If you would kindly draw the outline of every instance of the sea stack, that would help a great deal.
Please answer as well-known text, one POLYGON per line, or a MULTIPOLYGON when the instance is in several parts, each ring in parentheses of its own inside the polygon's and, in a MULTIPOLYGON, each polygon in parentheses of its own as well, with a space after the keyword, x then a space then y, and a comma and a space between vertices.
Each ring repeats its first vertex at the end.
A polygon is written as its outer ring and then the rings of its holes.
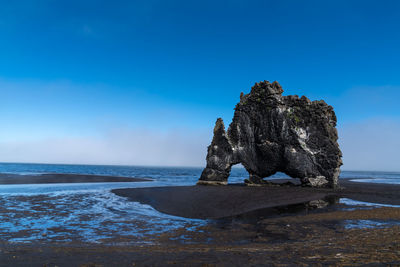
POLYGON ((262 179, 281 171, 293 178, 299 178, 303 186, 326 187, 334 188, 338 186, 338 179, 340 171, 342 153, 337 142, 338 136, 336 126, 337 120, 333 108, 322 100, 318 101, 310 101, 305 95, 300 98, 296 95, 282 96, 283 90, 278 82, 263 81, 255 84, 248 95, 241 94, 240 101, 236 106, 233 120, 226 132, 222 119, 217 119, 214 130, 213 140, 208 148, 207 165, 202 173, 198 184, 226 184, 233 165, 241 163, 249 174, 248 185, 261 185, 266 182, 262 179))

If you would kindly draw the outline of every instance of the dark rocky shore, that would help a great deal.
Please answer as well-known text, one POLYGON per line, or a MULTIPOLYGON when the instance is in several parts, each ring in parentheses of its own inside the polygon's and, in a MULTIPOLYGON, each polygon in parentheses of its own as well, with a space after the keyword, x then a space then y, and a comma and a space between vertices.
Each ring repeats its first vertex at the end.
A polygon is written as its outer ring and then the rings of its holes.
POLYGON ((238 185, 226 186, 205 186, 121 189, 113 190, 116 194, 127 197, 131 200, 149 204, 160 211, 180 216, 200 218, 220 218, 208 220, 207 224, 195 228, 183 227, 163 233, 147 236, 144 243, 131 244, 129 238, 116 236, 96 244, 75 241, 67 242, 35 242, 28 244, 19 244, 0 241, 0 266, 186 266, 312 266, 316 265, 355 266, 400 265, 400 208, 383 207, 379 208, 369 208, 345 205, 339 203, 318 208, 320 199, 334 203, 338 196, 363 201, 399 205, 400 201, 400 185, 373 184, 353 182, 343 179, 341 183, 342 188, 337 190, 325 188, 312 188, 296 186, 284 186, 248 187, 238 185), (368 220, 377 220, 388 224, 381 226, 348 228, 349 221, 355 223, 368 220))
POLYGON ((60 183, 92 183, 115 182, 135 182, 152 181, 152 179, 142 178, 121 177, 115 176, 88 175, 72 174, 51 174, 29 175, 7 174, 0 174, 0 184, 37 184, 60 183))

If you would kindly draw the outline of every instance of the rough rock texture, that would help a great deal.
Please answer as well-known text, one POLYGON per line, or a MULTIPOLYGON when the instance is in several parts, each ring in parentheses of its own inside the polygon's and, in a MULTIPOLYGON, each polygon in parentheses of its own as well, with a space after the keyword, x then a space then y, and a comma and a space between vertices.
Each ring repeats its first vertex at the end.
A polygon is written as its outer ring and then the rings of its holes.
POLYGON ((278 172, 282 172, 294 178, 300 178, 302 185, 321 187, 337 187, 342 162, 341 157, 342 155, 337 142, 338 136, 336 128, 336 117, 332 107, 328 105, 323 101, 311 101, 305 96, 299 97, 295 95, 282 96, 283 90, 278 82, 271 83, 264 81, 254 85, 249 94, 240 96, 240 101, 236 106, 233 120, 226 133, 222 119, 218 118, 214 130, 214 136, 211 144, 208 148, 207 165, 203 171, 198 184, 226 184, 233 165, 241 163, 249 173, 248 185, 259 185, 265 182, 262 178, 270 176, 278 172))

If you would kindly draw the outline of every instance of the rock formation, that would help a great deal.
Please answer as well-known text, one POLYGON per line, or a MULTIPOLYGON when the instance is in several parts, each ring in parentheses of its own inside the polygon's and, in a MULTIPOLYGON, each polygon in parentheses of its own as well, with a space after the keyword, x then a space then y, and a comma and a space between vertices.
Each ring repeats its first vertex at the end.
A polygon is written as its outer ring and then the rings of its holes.
POLYGON ((309 186, 335 188, 338 184, 342 155, 337 142, 338 136, 336 128, 336 117, 332 107, 328 105, 323 101, 311 101, 305 96, 299 97, 295 95, 282 96, 283 90, 278 82, 271 83, 265 81, 254 84, 250 93, 245 95, 241 94, 240 101, 236 106, 233 120, 226 133, 222 119, 217 119, 211 144, 208 148, 207 165, 203 171, 198 184, 226 184, 233 165, 241 163, 249 174, 248 185, 258 185, 266 182, 262 179, 278 172, 282 172, 294 178, 300 178, 302 185, 309 186))

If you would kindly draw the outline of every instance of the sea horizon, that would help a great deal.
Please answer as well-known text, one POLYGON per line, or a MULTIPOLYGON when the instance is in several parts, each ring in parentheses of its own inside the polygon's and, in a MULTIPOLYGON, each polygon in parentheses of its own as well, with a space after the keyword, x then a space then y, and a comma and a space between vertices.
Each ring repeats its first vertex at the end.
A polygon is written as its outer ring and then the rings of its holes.
MULTIPOLYGON (((1 164, 34 165, 64 165, 69 166, 67 165, 78 166, 98 166, 121 167, 137 167, 160 168, 194 168, 201 169, 205 168, 206 164, 197 166, 191 165, 185 166, 187 165, 143 165, 137 164, 139 165, 131 164, 104 164, 98 163, 100 164, 72 163, 53 163, 31 162, 0 162, 0 166, 1 164)), ((369 170, 349 169, 341 169, 341 172, 363 172, 396 173, 400 173, 400 170, 381 170, 373 169, 369 170)), ((245 169, 241 164, 237 164, 232 166, 232 168, 245 169)))
MULTIPOLYGON (((152 178, 156 185, 160 178, 164 181, 164 186, 192 185, 196 184, 204 167, 198 167, 190 166, 186 167, 178 166, 143 166, 121 165, 104 165, 82 164, 58 164, 28 163, 0 163, 0 174, 39 175, 52 173, 57 174, 81 174, 124 177, 143 178, 152 178), (180 179, 172 178, 178 172, 180 179), (184 173, 191 173, 184 179, 184 173), (166 175, 172 179, 164 177, 166 175)), ((339 179, 348 179, 359 182, 394 184, 400 184, 400 172, 390 171, 356 171, 342 170, 339 179)), ((248 173, 241 165, 232 169, 231 174, 228 179, 228 183, 243 183, 248 177, 248 173)), ((282 172, 278 172, 266 178, 264 180, 286 179, 294 181, 299 179, 292 178, 282 172)))

